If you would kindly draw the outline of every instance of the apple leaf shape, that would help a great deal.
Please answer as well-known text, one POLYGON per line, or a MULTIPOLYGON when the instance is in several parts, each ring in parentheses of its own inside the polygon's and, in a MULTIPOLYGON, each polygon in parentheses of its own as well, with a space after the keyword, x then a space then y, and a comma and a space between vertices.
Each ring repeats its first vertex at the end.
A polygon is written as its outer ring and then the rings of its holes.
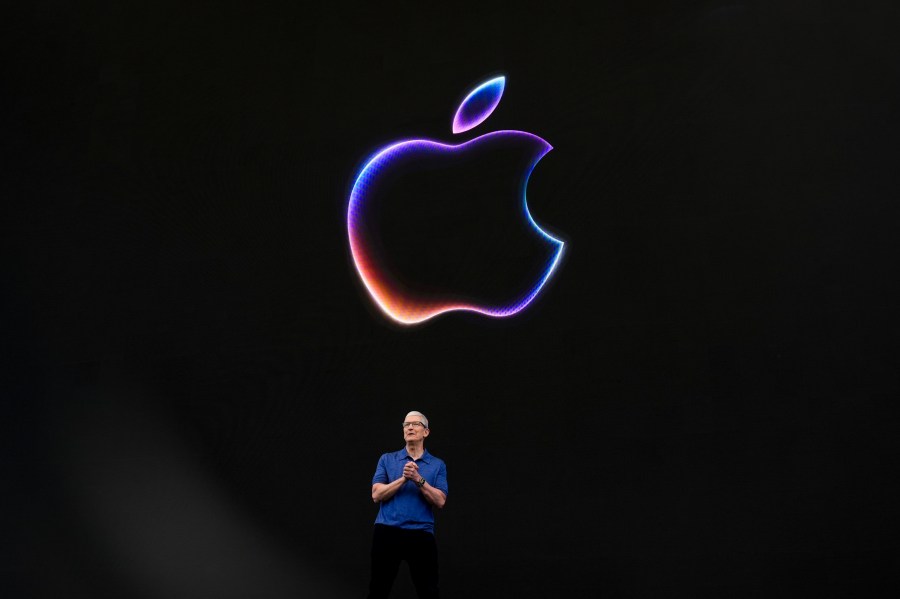
POLYGON ((459 106, 453 120, 452 129, 454 134, 461 133, 474 128, 488 118, 499 103, 505 87, 505 76, 499 76, 482 83, 471 91, 459 106))

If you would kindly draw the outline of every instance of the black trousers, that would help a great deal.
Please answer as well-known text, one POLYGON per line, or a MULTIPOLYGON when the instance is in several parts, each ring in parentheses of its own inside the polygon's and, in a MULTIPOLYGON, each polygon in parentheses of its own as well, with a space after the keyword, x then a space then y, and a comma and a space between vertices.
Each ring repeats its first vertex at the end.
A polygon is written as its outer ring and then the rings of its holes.
POLYGON ((371 555, 371 575, 368 599, 387 599, 398 571, 400 562, 404 560, 408 563, 413 583, 420 599, 439 599, 437 551, 434 535, 428 531, 412 530, 377 524, 374 527, 371 555))

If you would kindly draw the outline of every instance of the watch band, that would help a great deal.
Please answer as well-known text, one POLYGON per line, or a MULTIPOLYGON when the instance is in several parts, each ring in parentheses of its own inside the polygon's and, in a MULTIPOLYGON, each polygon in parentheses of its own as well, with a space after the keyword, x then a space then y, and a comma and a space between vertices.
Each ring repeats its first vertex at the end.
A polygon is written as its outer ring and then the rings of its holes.
POLYGON ((416 482, 417 486, 421 488, 422 487, 423 487, 426 482, 426 479, 423 477, 421 477, 419 481, 416 482))

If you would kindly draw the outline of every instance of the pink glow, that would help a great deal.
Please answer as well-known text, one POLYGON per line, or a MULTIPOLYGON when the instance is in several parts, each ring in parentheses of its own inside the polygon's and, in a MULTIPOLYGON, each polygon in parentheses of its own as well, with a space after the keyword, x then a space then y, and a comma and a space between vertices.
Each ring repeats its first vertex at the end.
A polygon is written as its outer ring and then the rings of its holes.
POLYGON ((411 152, 425 152, 436 149, 458 151, 479 140, 492 136, 526 136, 538 141, 543 149, 529 166, 524 178, 526 184, 536 164, 552 147, 543 139, 527 132, 510 130, 489 133, 474 140, 457 145, 449 145, 427 140, 412 140, 402 141, 386 147, 375 154, 361 170, 353 185, 348 206, 348 235, 354 264, 369 294, 382 311, 392 320, 405 325, 421 323, 443 313, 457 310, 474 312, 493 317, 507 317, 518 313, 533 301, 558 266, 563 253, 564 243, 548 234, 537 225, 528 211, 526 198, 522 197, 522 206, 526 217, 534 229, 557 248, 553 256, 548 262, 543 275, 535 286, 506 306, 491 306, 445 301, 420 299, 403 295, 389 284, 390 276, 378 268, 377 261, 366 246, 362 232, 361 211, 366 199, 369 185, 384 167, 398 157, 411 152))

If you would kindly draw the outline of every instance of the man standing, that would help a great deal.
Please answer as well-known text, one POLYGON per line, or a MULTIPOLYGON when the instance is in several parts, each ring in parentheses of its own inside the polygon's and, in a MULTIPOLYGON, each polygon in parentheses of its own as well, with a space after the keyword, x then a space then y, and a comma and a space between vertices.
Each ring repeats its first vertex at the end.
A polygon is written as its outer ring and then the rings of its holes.
POLYGON ((424 440, 430 433, 427 419, 421 412, 413 411, 408 413, 403 423, 403 431, 406 447, 400 451, 382 454, 373 477, 372 500, 380 505, 374 528, 371 556, 371 575, 368 599, 387 599, 401 561, 407 561, 419 599, 438 599, 438 579, 437 550, 433 532, 434 526, 433 507, 443 508, 448 491, 445 463, 424 450, 424 440))

